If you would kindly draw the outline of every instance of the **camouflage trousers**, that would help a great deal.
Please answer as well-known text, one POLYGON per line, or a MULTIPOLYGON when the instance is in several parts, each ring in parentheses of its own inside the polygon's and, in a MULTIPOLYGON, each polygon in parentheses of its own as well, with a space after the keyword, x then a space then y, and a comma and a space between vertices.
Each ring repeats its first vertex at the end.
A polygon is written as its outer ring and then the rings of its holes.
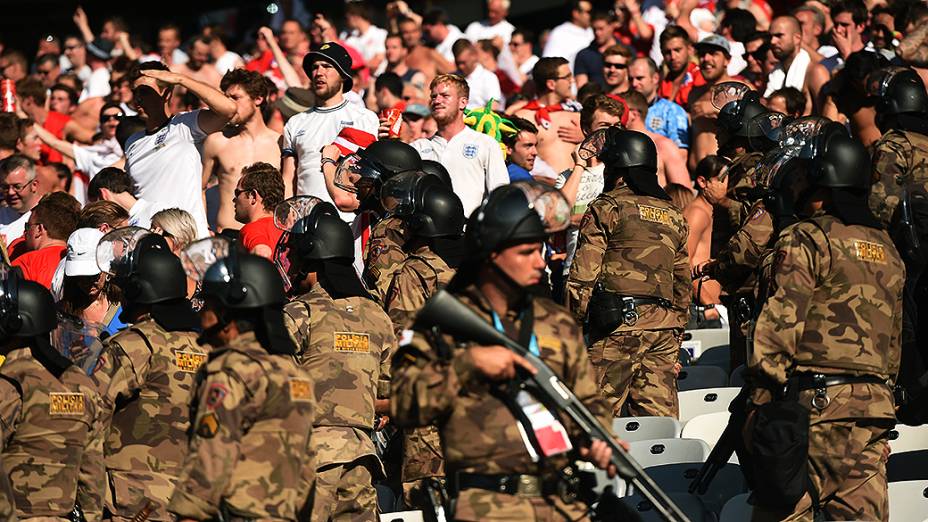
POLYGON ((130 521, 141 512, 151 501, 149 516, 144 520, 153 521, 172 521, 174 516, 167 512, 167 505, 174 491, 177 478, 172 475, 147 471, 124 471, 109 469, 107 473, 108 488, 104 493, 104 503, 105 509, 112 517, 105 520, 124 521, 130 521))
POLYGON ((588 507, 581 502, 565 504, 558 495, 535 497, 524 497, 476 489, 468 489, 460 492, 456 501, 453 519, 457 521, 525 521, 548 522, 575 521, 589 521, 588 507))
POLYGON ((70 519, 61 517, 52 517, 45 516, 41 517, 18 518, 19 522, 70 522, 70 519))
MULTIPOLYGON (((809 434, 809 470, 812 485, 816 488, 824 514, 824 520, 852 520, 887 521, 889 516, 886 468, 883 451, 887 448, 886 433, 892 420, 880 419, 848 420, 848 416, 838 411, 830 412, 827 406, 821 414, 813 408, 811 412, 809 434)), ((776 511, 755 509, 752 521, 813 521, 813 509, 811 496, 807 493, 791 510, 776 511)), ((811 390, 800 395, 800 400, 807 405, 811 397, 811 390)))
POLYGON ((403 431, 403 455, 402 478, 403 482, 410 482, 429 477, 444 477, 443 457, 440 436, 436 426, 427 426, 403 431))
POLYGON ((378 522, 377 494, 373 484, 372 462, 370 458, 361 458, 350 463, 328 465, 317 469, 312 514, 312 521, 323 521, 378 522))
POLYGON ((680 330, 639 330, 615 333, 593 344, 588 351, 602 394, 612 407, 614 416, 621 416, 622 405, 626 405, 630 416, 656 416, 679 417, 679 407, 674 366, 679 358, 680 330))

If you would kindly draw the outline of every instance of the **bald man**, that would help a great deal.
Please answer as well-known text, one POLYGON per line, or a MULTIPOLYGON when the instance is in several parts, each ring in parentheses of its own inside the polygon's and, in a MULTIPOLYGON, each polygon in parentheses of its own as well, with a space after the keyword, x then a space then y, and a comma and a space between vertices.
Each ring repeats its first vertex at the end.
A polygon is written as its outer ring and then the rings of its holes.
POLYGON ((785 87, 793 87, 803 92, 806 99, 806 108, 803 114, 817 114, 821 112, 822 102, 820 98, 821 88, 830 78, 830 74, 824 66, 814 62, 809 52, 802 48, 802 31, 800 22, 796 17, 789 15, 775 18, 770 27, 771 51, 780 63, 769 73, 765 97, 768 97, 775 91, 785 87))

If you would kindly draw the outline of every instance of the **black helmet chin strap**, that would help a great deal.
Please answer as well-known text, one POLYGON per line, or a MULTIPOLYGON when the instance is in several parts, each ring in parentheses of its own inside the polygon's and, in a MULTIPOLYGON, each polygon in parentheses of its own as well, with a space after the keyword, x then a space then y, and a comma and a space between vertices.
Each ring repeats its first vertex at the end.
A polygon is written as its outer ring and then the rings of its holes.
POLYGON ((317 269, 318 281, 325 291, 334 299, 338 299, 352 297, 360 297, 372 299, 371 295, 363 285, 356 272, 353 265, 349 263, 328 260, 316 263, 317 269))
POLYGON ((229 324, 229 322, 226 316, 227 312, 224 310, 220 312, 218 310, 214 312, 217 319, 217 323, 204 329, 196 339, 197 344, 201 346, 210 343, 211 340, 229 324))
POLYGON ((48 333, 30 339, 29 343, 30 351, 35 359, 45 368, 58 379, 69 367, 73 365, 72 361, 61 354, 51 344, 48 333))

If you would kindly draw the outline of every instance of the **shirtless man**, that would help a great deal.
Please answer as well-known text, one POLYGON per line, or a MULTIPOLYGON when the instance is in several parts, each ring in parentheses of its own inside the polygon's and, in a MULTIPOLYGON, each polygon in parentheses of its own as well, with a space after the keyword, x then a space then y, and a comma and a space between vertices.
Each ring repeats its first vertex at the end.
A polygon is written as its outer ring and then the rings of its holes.
MULTIPOLYGON (((713 213, 715 206, 720 205, 727 196, 728 184, 727 166, 729 161, 722 156, 708 155, 699 163, 694 173, 694 177, 698 192, 697 197, 683 210, 684 217, 689 227, 689 235, 687 241, 687 249, 691 268, 698 266, 713 257, 712 247, 713 213)), ((711 280, 703 280, 701 289, 698 281, 693 282, 694 294, 702 305, 718 305, 721 291, 719 284, 711 280)), ((713 319, 717 317, 715 310, 707 310, 706 319, 713 319)))
POLYGON ((436 50, 423 45, 421 25, 411 18, 402 18, 398 24, 400 34, 407 49, 406 65, 410 68, 420 71, 425 75, 426 85, 437 75, 451 73, 454 69, 454 65, 450 63, 436 50))
POLYGON ((173 71, 183 74, 213 87, 218 88, 222 78, 216 67, 209 63, 210 53, 210 47, 208 38, 203 36, 198 36, 190 43, 189 50, 189 60, 183 64, 175 64, 172 68, 173 71))
POLYGON ((716 122, 718 111, 711 103, 711 89, 715 84, 734 80, 727 73, 727 67, 731 56, 730 46, 727 39, 721 36, 713 34, 700 41, 695 47, 699 62, 699 69, 706 83, 693 89, 689 97, 689 104, 688 111, 692 119, 692 138, 688 166, 690 170, 694 170, 699 161, 708 155, 717 153, 716 122))
POLYGON ((691 187, 691 180, 684 160, 678 152, 678 148, 669 138, 647 130, 645 123, 648 110, 648 103, 644 95, 636 91, 627 91, 619 95, 625 99, 629 112, 626 128, 647 134, 656 145, 658 156, 658 181, 663 188, 669 183, 675 183, 687 187, 691 187))
POLYGON ((537 87, 538 97, 531 102, 513 105, 507 112, 535 123, 538 128, 538 155, 531 175, 556 179, 558 174, 574 166, 570 155, 583 138, 580 129, 579 105, 571 99, 571 86, 573 78, 568 61, 561 57, 547 57, 539 60, 533 68, 533 77, 537 87))
POLYGON ((279 144, 280 134, 266 127, 262 117, 261 108, 267 100, 268 85, 264 77, 257 72, 234 69, 226 74, 221 81, 221 90, 236 103, 236 112, 223 132, 211 134, 204 142, 203 155, 203 186, 205 191, 211 176, 215 174, 219 181, 219 208, 216 226, 221 229, 238 229, 243 225, 235 219, 233 202, 242 167, 265 161, 279 170, 281 163, 279 144))

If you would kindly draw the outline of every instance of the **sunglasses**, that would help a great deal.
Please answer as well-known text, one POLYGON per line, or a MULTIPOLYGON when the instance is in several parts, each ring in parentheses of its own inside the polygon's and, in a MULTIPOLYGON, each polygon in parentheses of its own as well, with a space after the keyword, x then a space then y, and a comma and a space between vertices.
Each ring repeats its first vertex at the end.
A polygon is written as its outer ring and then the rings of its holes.
POLYGON ((234 192, 234 198, 238 198, 241 194, 251 192, 251 190, 243 189, 235 189, 234 192))
POLYGON ((101 123, 105 123, 112 120, 119 120, 124 116, 121 114, 104 114, 100 116, 100 121, 101 123))
POLYGON ((627 69, 628 65, 623 63, 615 63, 605 62, 603 66, 604 69, 627 69))

